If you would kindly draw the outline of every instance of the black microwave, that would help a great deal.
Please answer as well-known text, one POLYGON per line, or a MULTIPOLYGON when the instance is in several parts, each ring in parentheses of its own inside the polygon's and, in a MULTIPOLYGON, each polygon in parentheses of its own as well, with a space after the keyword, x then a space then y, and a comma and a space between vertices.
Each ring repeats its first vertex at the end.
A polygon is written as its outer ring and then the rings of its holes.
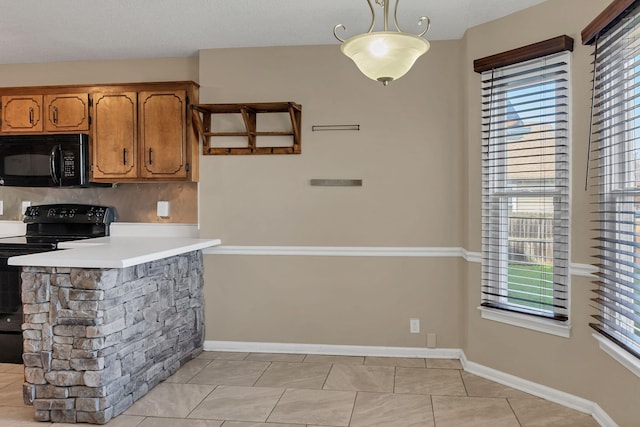
POLYGON ((46 134, 42 135, 0 135, 0 185, 26 187, 80 187, 89 185, 89 164, 88 160, 89 138, 87 134, 46 134))

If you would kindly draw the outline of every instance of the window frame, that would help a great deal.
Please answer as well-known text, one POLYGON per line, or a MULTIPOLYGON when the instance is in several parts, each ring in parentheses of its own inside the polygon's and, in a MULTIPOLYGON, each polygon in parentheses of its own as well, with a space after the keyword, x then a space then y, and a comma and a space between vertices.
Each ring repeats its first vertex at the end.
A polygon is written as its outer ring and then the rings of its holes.
MULTIPOLYGON (((570 241, 568 231, 562 236, 567 240, 563 243, 564 255, 558 264, 559 255, 554 255, 554 277, 559 266, 563 268, 565 280, 564 287, 566 302, 566 319, 559 319, 551 317, 539 317, 539 313, 531 313, 524 307, 518 307, 514 304, 510 304, 510 311, 484 304, 479 307, 483 318, 568 338, 571 330, 569 318, 570 308, 570 280, 569 265, 570 241)), ((539 59, 565 51, 572 51, 574 41, 565 35, 555 38, 474 61, 474 71, 479 72, 493 71, 491 73, 501 72, 495 68, 500 68, 534 59, 539 59)), ((485 182, 485 160, 483 160, 483 223, 485 216, 497 214, 487 210, 486 197, 502 199, 499 204, 509 203, 516 197, 551 197, 553 201, 553 220, 555 224, 559 209, 555 194, 540 192, 536 194, 525 189, 509 189, 505 185, 502 192, 492 192, 488 189, 494 189, 496 180, 507 180, 506 175, 485 182)), ((483 234, 483 276, 495 281, 500 276, 505 277, 504 271, 508 266, 508 255, 503 253, 493 257, 486 257, 487 250, 483 234), (484 269, 487 262, 492 263, 491 268, 484 269)), ((563 196, 565 201, 563 214, 569 227, 570 188, 567 184, 566 192, 563 196)), ((500 241, 508 242, 508 220, 499 221, 501 230, 496 233, 500 235, 500 241)), ((568 147, 562 155, 566 157, 566 166, 561 170, 567 174, 564 178, 570 182, 570 151, 568 147)), ((571 83, 570 60, 568 58, 566 90, 570 99, 571 83)), ((556 160, 554 170, 558 171, 557 161, 558 143, 553 145, 556 160)), ((570 103, 564 113, 570 122, 571 111, 570 103)), ((508 288, 508 282, 504 280, 497 280, 502 288, 508 288)), ((497 215, 508 215, 508 209, 498 209, 497 215)), ((502 108, 506 109, 508 96, 504 93, 502 108)), ((570 137, 570 127, 566 125, 567 148, 570 137)), ((508 296, 494 296, 499 301, 507 300, 508 296)), ((483 136, 483 156, 488 155, 485 151, 485 139, 483 136)), ((555 285, 553 295, 554 302, 558 297, 555 285)), ((554 232, 554 250, 557 244, 554 232)), ((498 170, 500 166, 493 165, 494 170, 498 170)), ((544 79, 541 84, 549 84, 544 79)), ((483 282, 483 290, 487 286, 483 282)), ((541 111, 547 107, 540 107, 541 111)))
POLYGON ((584 45, 595 45, 595 58, 593 68, 593 81, 592 124, 589 135, 596 135, 589 150, 595 155, 599 213, 599 231, 597 239, 600 263, 598 287, 594 301, 599 305, 595 323, 589 325, 596 331, 593 335, 601 349, 640 378, 640 328, 637 319, 640 315, 637 282, 636 264, 640 256, 637 252, 638 236, 634 236, 640 223, 638 219, 638 207, 640 203, 640 145, 640 131, 637 125, 640 120, 640 50, 636 44, 635 50, 628 51, 633 42, 627 43, 627 37, 635 41, 640 33, 640 5, 635 0, 615 0, 582 31, 582 40, 584 45), (627 332, 636 335, 632 338, 626 337, 627 332), (601 130, 600 123, 605 124, 601 130))

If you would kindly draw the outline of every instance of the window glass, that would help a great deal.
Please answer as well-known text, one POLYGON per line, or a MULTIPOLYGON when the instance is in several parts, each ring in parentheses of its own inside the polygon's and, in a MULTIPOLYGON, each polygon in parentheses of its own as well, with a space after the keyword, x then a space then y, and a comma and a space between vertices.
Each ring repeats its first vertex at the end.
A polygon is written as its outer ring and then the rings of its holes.
POLYGON ((568 283, 569 171, 568 166, 569 52, 562 52, 483 73, 483 306, 563 320, 568 318, 568 283))

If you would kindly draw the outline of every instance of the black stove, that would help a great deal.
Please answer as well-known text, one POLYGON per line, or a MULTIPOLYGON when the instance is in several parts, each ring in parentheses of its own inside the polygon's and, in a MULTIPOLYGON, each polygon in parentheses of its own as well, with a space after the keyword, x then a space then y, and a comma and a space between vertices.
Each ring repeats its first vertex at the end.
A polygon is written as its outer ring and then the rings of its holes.
POLYGON ((22 339, 21 326, 23 319, 20 276, 21 267, 11 266, 6 263, 9 257, 56 250, 59 242, 108 236, 110 224, 116 219, 116 211, 113 207, 78 204, 48 204, 28 207, 25 211, 23 220, 26 224, 26 234, 22 236, 0 238, 0 362, 9 363, 22 363, 22 339))
POLYGON ((88 238, 109 236, 109 225, 115 220, 115 209, 111 207, 79 204, 55 204, 49 205, 30 206, 25 210, 24 221, 26 225, 26 239, 35 242, 39 241, 52 242, 88 238))

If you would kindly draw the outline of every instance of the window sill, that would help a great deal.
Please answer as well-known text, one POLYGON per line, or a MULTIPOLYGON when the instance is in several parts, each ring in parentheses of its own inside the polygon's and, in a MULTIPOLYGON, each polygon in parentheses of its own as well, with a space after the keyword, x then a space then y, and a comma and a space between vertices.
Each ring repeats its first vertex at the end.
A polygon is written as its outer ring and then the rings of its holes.
POLYGON ((566 322, 561 322, 554 320, 540 318, 533 316, 491 309, 484 307, 477 307, 481 312, 481 318, 499 322, 536 331, 558 336, 565 338, 570 338, 571 326, 566 322))
POLYGON ((632 372, 638 377, 640 377, 640 360, 623 349, 622 348, 606 338, 598 334, 591 334, 598 341, 600 349, 606 353, 619 363, 632 372))

